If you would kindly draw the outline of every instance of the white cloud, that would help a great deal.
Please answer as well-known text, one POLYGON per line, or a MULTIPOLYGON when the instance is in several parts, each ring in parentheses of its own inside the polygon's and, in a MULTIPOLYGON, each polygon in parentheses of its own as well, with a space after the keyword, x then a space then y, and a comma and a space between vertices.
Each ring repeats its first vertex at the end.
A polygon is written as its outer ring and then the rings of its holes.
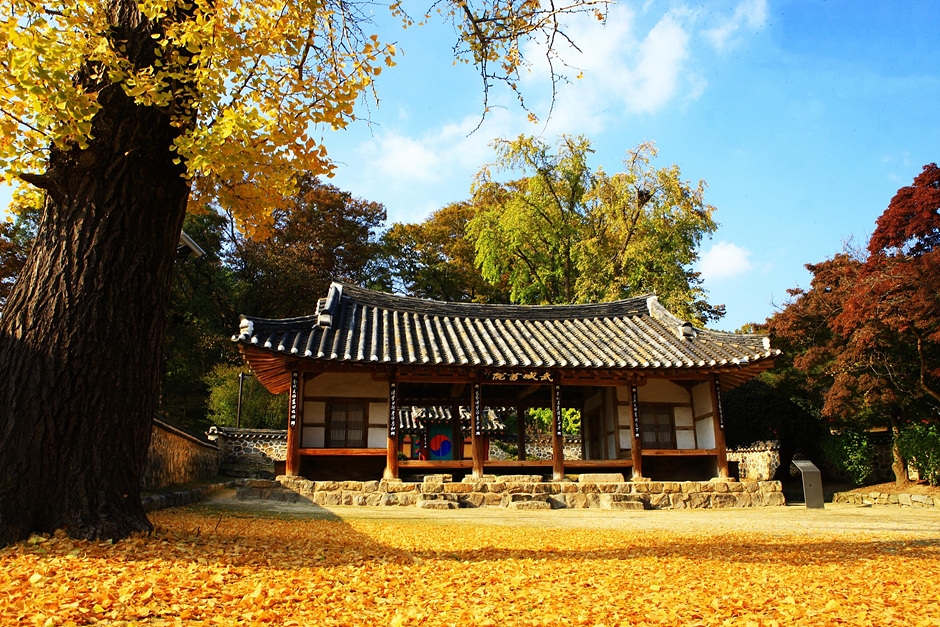
MULTIPOLYGON (((688 12, 674 11, 664 14, 644 35, 636 13, 627 7, 617 4, 610 10, 606 25, 586 16, 571 21, 566 30, 567 35, 580 46, 580 51, 571 48, 559 50, 560 57, 576 69, 568 74, 583 72, 583 77, 559 86, 549 132, 595 133, 603 129, 608 120, 628 114, 654 114, 677 98, 694 99, 700 96, 706 83, 687 68, 690 55, 690 37, 684 24, 692 17, 688 12)), ((525 50, 526 57, 535 64, 526 79, 530 90, 538 82, 547 83, 549 76, 547 63, 540 61, 545 51, 534 44, 525 50)))
POLYGON ((767 20, 767 0, 744 0, 736 8, 732 16, 722 23, 712 28, 702 31, 705 38, 719 51, 734 47, 740 41, 735 37, 742 28, 753 30, 761 28, 767 20))
POLYGON ((721 241, 714 244, 709 250, 703 253, 697 267, 706 281, 717 281, 740 276, 749 272, 754 268, 750 260, 751 252, 732 243, 721 241))

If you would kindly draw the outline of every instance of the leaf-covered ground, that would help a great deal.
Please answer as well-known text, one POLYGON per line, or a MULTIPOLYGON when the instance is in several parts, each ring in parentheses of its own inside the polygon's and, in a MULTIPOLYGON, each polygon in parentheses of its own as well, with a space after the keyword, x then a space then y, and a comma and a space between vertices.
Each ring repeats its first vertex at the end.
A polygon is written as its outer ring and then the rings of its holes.
POLYGON ((450 524, 444 519, 356 520, 313 520, 221 515, 189 508, 154 513, 157 533, 114 543, 72 541, 62 535, 34 538, 0 551, 0 625, 428 625, 685 625, 940 625, 940 539, 913 539, 894 534, 834 536, 706 532, 699 534, 526 526, 450 524))

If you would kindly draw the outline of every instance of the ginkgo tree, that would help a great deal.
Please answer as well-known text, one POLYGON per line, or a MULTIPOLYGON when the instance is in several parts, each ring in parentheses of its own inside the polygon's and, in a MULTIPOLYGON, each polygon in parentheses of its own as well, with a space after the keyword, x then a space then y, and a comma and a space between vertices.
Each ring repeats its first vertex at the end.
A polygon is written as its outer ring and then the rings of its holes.
MULTIPOLYGON (((375 78, 394 62, 395 47, 369 31, 372 4, 332 0, 11 0, 0 4, 0 160, 9 179, 26 183, 45 196, 35 245, 6 304, 0 326, 0 545, 37 532, 63 527, 74 536, 116 538, 151 527, 139 502, 139 476, 159 395, 160 362, 172 263, 186 207, 218 206, 235 214, 247 232, 263 232, 272 210, 292 194, 297 173, 328 174, 331 165, 316 128, 343 127, 355 119, 356 105, 373 91, 375 78)), ((443 0, 430 6, 455 24, 457 58, 478 66, 486 92, 499 80, 514 88, 526 63, 524 43, 535 39, 557 65, 551 42, 564 35, 560 21, 567 13, 604 11, 603 0, 570 0, 549 5, 533 0, 443 0)), ((388 7, 408 25, 412 20, 396 1, 388 7)))

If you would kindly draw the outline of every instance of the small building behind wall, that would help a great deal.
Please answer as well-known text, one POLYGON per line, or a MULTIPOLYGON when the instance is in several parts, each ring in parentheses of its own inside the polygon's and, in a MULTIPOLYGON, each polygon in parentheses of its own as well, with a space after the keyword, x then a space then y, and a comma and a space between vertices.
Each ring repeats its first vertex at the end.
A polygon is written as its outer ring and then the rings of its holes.
POLYGON ((320 478, 371 478, 440 472, 517 474, 527 472, 560 478, 569 473, 614 471, 661 480, 697 480, 728 475, 721 401, 722 391, 740 384, 770 367, 777 354, 765 336, 721 333, 696 328, 666 311, 653 295, 606 303, 556 306, 528 306, 445 303, 376 292, 335 282, 312 316, 280 320, 243 317, 235 340, 258 379, 273 393, 291 392, 286 474, 320 478), (553 459, 527 460, 521 419, 517 436, 519 452, 516 460, 486 460, 490 408, 512 408, 519 417, 529 408, 550 408, 552 417, 553 459), (448 417, 429 421, 438 440, 452 443, 446 453, 415 458, 407 447, 415 433, 406 416, 432 411, 448 417), (581 411, 582 460, 563 459, 562 409, 573 408, 581 411), (460 445, 469 429, 468 447, 460 445), (469 426, 461 423, 461 415, 469 416, 469 426))

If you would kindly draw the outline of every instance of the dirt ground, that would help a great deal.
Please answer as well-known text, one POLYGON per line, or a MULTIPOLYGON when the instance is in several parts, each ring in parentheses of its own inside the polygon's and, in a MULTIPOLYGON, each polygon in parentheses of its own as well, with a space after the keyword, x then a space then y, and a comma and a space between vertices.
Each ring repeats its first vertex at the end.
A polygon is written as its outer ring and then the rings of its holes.
POLYGON ((236 500, 234 490, 221 490, 194 507, 214 513, 238 516, 271 516, 279 518, 314 518, 350 521, 357 520, 407 520, 419 525, 425 523, 463 525, 479 525, 593 529, 639 529, 693 534, 760 533, 775 535, 799 534, 804 536, 875 534, 887 537, 940 538, 940 509, 925 509, 859 506, 827 503, 824 509, 807 509, 801 504, 781 507, 710 510, 659 510, 642 512, 577 509, 520 511, 501 508, 464 509, 440 511, 394 506, 388 507, 320 506, 310 503, 289 503, 265 500, 236 500))

